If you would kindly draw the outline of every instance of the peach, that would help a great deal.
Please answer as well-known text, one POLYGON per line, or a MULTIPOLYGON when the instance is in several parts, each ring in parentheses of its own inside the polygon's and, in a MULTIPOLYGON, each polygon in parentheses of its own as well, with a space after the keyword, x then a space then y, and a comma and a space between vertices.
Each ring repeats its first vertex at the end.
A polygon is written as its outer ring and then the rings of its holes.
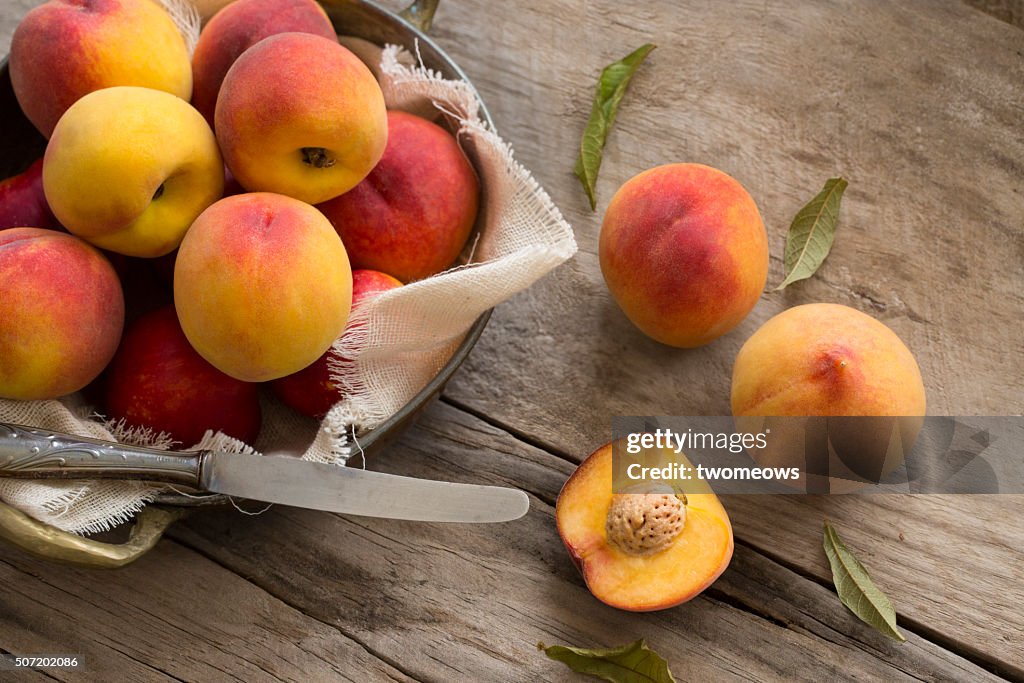
POLYGON ((105 376, 104 402, 107 417, 125 420, 128 425, 151 428, 154 432, 164 432, 186 446, 193 446, 201 440, 207 430, 220 431, 250 444, 258 436, 261 420, 258 385, 240 381, 223 374, 204 360, 190 345, 181 329, 173 306, 166 306, 145 315, 129 326, 105 376))
POLYGON ((124 303, 120 285, 111 264, 97 250, 75 237, 55 231, 33 228, 15 228, 0 231, 0 397, 26 400, 51 399, 77 391, 93 380, 109 362, 117 347, 124 321, 124 303))
POLYGON ((336 41, 337 37, 327 14, 315 0, 237 0, 216 13, 203 29, 192 58, 194 81, 192 103, 213 127, 216 102, 221 84, 230 67, 243 52, 256 43, 270 36, 287 32, 306 32, 336 41))
POLYGON ((354 267, 387 272, 407 283, 444 271, 457 259, 473 228, 478 208, 479 185, 474 170, 452 135, 439 126, 422 118, 399 111, 389 111, 388 116, 388 141, 382 158, 365 180, 348 192, 319 206, 341 236, 354 267))
POLYGON ((247 190, 280 193, 315 205, 348 191, 366 177, 382 156, 387 138, 387 116, 382 91, 370 71, 355 55, 335 41, 312 34, 291 32, 268 37, 245 51, 231 66, 222 84, 215 111, 215 128, 227 165, 236 179, 247 190))
POLYGON ((18 26, 13 36, 10 51, 10 74, 15 94, 26 116, 45 136, 49 137, 63 113, 80 98, 93 91, 119 85, 142 86, 164 91, 188 101, 192 90, 192 75, 189 54, 182 35, 166 11, 156 2, 149 0, 51 0, 29 12, 18 26))
POLYGON ((175 250, 194 219, 224 193, 224 170, 216 140, 202 116, 185 101, 167 93, 146 88, 122 86, 92 92, 75 103, 60 120, 48 144, 44 159, 43 178, 44 193, 55 215, 69 231, 99 247, 131 256, 157 257, 175 250))
MULTIPOLYGON (((330 359, 344 360, 330 349, 312 364, 296 373, 279 379, 271 383, 272 390, 284 403, 301 413, 320 419, 343 397, 340 389, 331 377, 330 359)), ((353 314, 363 302, 384 291, 400 287, 402 283, 389 275, 377 271, 367 270, 354 270, 352 274, 352 308, 353 314)), ((350 323, 345 330, 352 328, 350 323)))
POLYGON ((53 214, 46 200, 43 187, 42 174, 43 161, 41 157, 21 173, 3 180, 0 184, 0 229, 29 226, 39 228, 60 229, 59 223, 53 214))
POLYGON ((768 260, 767 234, 754 200, 736 180, 721 171, 700 164, 669 164, 644 171, 626 182, 612 198, 606 212, 599 239, 600 268, 610 292, 628 318, 645 334, 666 345, 688 348, 706 344, 736 327, 757 303, 767 278, 768 260))
MULTIPOLYGON (((613 484, 613 444, 607 444, 590 455, 565 483, 557 499, 555 516, 560 536, 592 594, 607 605, 630 611, 652 611, 674 606, 693 598, 714 582, 729 564, 733 550, 733 534, 728 515, 706 482, 695 479, 686 482, 685 491, 678 493, 616 493, 613 484)), ((685 457, 673 453, 670 458, 681 465, 690 466, 685 457)))
POLYGON ((319 358, 344 330, 351 303, 352 275, 344 247, 326 218, 312 206, 284 196, 267 193, 251 193, 224 198, 207 209, 192 225, 178 251, 174 274, 174 301, 183 331, 197 352, 217 369, 239 380, 254 382, 270 381, 299 371, 319 358))
POLYGON ((751 453, 764 466, 798 466, 807 473, 804 486, 830 484, 828 490, 851 490, 852 484, 876 482, 898 466, 916 438, 926 411, 925 391, 920 371, 911 352, 890 328, 870 316, 841 304, 806 304, 786 310, 767 321, 743 344, 734 363, 731 394, 732 410, 741 431, 761 431, 766 425, 774 430, 767 449, 751 453), (827 416, 829 420, 794 420, 792 416, 827 416), (764 417, 790 417, 766 423, 764 417))

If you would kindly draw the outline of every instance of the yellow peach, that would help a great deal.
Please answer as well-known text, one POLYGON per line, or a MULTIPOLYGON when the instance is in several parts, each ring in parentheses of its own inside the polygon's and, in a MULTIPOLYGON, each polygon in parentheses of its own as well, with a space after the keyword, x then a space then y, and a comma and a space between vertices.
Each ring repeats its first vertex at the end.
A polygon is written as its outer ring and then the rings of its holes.
POLYGON ((804 490, 842 492, 880 481, 902 463, 920 431, 926 409, 925 389, 917 362, 908 348, 890 328, 866 314, 843 305, 819 303, 798 306, 779 313, 761 326, 740 349, 733 368, 731 395, 732 410, 741 432, 756 432, 771 429, 767 448, 750 451, 761 466, 798 466, 803 473, 801 486, 804 490))
POLYGON ((317 360, 343 332, 351 306, 352 276, 347 255, 340 239, 327 219, 312 206, 284 196, 268 193, 252 193, 223 198, 200 215, 184 238, 177 256, 174 275, 174 299, 182 329, 195 350, 220 371, 242 381, 259 382, 272 380, 297 372, 317 360))
MULTIPOLYGON (((631 611, 650 611, 672 607, 693 598, 710 585, 727 568, 733 552, 733 534, 728 515, 706 482, 694 479, 687 482, 683 493, 616 493, 613 484, 613 444, 607 444, 590 455, 565 483, 558 497, 555 516, 559 535, 593 595, 610 606, 631 611)), ((673 453, 670 460, 689 467, 686 458, 673 453)))
POLYGON ((48 144, 44 159, 43 180, 45 195, 56 217, 70 232, 102 248, 130 256, 157 257, 175 250, 194 219, 224 193, 224 168, 215 137, 203 117, 184 100, 158 90, 124 86, 95 91, 75 103, 60 120, 48 144))

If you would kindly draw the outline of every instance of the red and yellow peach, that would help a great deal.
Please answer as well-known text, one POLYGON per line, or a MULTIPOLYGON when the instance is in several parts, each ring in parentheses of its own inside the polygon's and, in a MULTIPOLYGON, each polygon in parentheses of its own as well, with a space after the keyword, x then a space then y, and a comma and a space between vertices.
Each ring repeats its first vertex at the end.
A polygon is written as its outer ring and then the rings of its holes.
POLYGON ((612 198, 605 214, 599 241, 599 256, 602 273, 611 293, 627 317, 648 336, 672 347, 695 347, 708 343, 737 326, 758 301, 768 274, 768 250, 766 230, 753 199, 735 179, 717 169, 697 164, 669 164, 645 171, 625 183, 612 198))
POLYGON ((388 140, 383 156, 364 181, 349 191, 319 206, 335 227, 345 244, 354 268, 379 270, 393 275, 404 282, 411 282, 443 271, 455 262, 472 231, 478 208, 479 185, 473 169, 453 136, 441 127, 422 118, 400 111, 389 111, 388 116, 388 140))
POLYGON ((254 382, 268 381, 299 371, 319 358, 343 331, 351 305, 352 276, 345 249, 327 219, 312 206, 284 196, 268 193, 252 193, 223 198, 198 217, 186 235, 176 257, 174 277, 174 301, 183 331, 197 352, 217 369, 239 380, 254 382))
POLYGON ((118 345, 124 321, 124 303, 120 283, 110 263, 95 249, 80 239, 56 231, 33 228, 13 228, 0 232, 0 397, 29 400, 56 398, 79 390, 93 380, 109 362, 118 345))

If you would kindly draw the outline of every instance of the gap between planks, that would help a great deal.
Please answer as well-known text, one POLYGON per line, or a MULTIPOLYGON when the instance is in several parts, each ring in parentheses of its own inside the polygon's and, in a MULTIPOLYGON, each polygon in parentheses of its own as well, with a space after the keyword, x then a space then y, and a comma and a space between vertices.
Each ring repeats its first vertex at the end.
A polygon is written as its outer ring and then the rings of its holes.
POLYGON ((357 645, 369 655, 389 666, 416 683, 427 683, 404 668, 401 663, 373 648, 362 639, 348 632, 335 623, 325 620, 306 610, 283 595, 279 595, 259 582, 241 573, 204 549, 200 546, 189 542, 183 538, 174 534, 172 529, 164 541, 181 547, 199 555, 208 561, 229 572, 265 594, 287 606, 288 608, 333 630, 357 645))
MULTIPOLYGON (((403 671, 402 667, 376 652, 358 639, 350 635, 335 624, 329 623, 293 605, 199 549, 166 536, 160 543, 187 554, 197 555, 219 570, 225 570, 233 577, 240 580, 246 586, 287 607, 293 614, 325 627, 361 649, 368 655, 384 665, 381 674, 393 681, 412 681, 416 683, 423 683, 420 679, 403 671), (398 678, 388 671, 388 667, 405 678, 398 678)), ((122 642, 114 638, 107 637, 102 642, 103 646, 136 663, 145 669, 174 681, 184 683, 190 678, 182 678, 159 666, 135 655, 120 646, 122 642)), ((48 580, 30 568, 22 566, 18 561, 0 556, 0 565, 41 582, 50 588, 78 596, 63 585, 48 580)), ((61 678, 46 672, 32 669, 31 672, 55 681, 77 680, 80 672, 68 671, 68 678, 61 678)), ((266 674, 268 680, 281 680, 277 673, 263 667, 257 662, 246 660, 250 664, 266 674)), ((219 671, 234 680, 242 680, 236 673, 222 668, 207 660, 206 665, 219 671)), ((17 550, 23 559, 32 562, 49 562, 17 550)), ((6 648, 0 648, 0 653, 11 654, 6 648)), ((301 651, 316 655, 297 645, 301 651)), ((158 619, 156 614, 143 609, 158 619)), ((167 643, 168 647, 174 647, 174 643, 167 643)), ((102 573, 109 570, 93 570, 102 573)), ((287 636, 280 634, 287 641, 287 636)))

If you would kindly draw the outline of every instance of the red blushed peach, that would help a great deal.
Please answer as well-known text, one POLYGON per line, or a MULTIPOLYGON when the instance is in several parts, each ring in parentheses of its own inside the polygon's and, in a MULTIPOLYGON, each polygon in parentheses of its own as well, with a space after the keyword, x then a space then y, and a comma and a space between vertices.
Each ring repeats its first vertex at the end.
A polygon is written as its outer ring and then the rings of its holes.
POLYGON ((599 243, 600 266, 609 290, 628 318, 644 333, 663 344, 679 347, 694 347, 708 343, 738 325, 758 301, 765 284, 768 267, 767 233, 753 199, 737 181, 717 169, 697 164, 671 164, 649 169, 626 182, 612 198, 604 218, 599 243))
POLYGON ((400 111, 389 111, 388 116, 388 141, 383 157, 366 179, 350 191, 319 206, 341 236, 354 267, 387 272, 407 283, 444 271, 457 259, 472 230, 478 208, 479 185, 473 168, 450 133, 425 119, 400 111))
POLYGON ((10 56, 10 75, 15 94, 28 119, 48 138, 62 115, 71 105, 88 93, 113 86, 139 86, 168 92, 188 101, 192 90, 192 74, 188 50, 181 34, 168 14, 157 2, 137 0, 52 0, 30 11, 18 26, 12 38, 10 56))
POLYGON ((766 322, 744 343, 737 356, 733 370, 731 401, 734 415, 766 415, 885 416, 924 415, 926 406, 923 382, 917 363, 907 347, 890 328, 868 315, 847 306, 823 303, 802 305, 783 311, 766 322))
POLYGON ((105 377, 104 403, 107 417, 122 419, 130 425, 150 428, 156 432, 166 432, 186 447, 199 443, 207 430, 219 431, 248 443, 254 441, 259 432, 261 417, 257 385, 236 380, 222 373, 204 360, 190 345, 181 329, 173 306, 166 306, 144 316, 129 326, 105 377))
POLYGON ((762 466, 796 466, 808 473, 803 486, 816 486, 815 490, 845 491, 879 481, 899 465, 912 446, 921 427, 926 408, 925 390, 919 368, 911 352, 890 328, 866 314, 839 304, 807 304, 788 309, 768 320, 743 344, 734 363, 731 393, 732 410, 741 432, 763 432, 766 417, 790 417, 769 423, 773 433, 767 448, 750 452, 762 466), (813 425, 791 418, 802 416, 828 416, 828 421, 819 421, 821 448, 815 453, 807 434, 813 425))
POLYGON ((97 250, 78 238, 54 231, 31 228, 15 228, 0 231, 0 397, 30 400, 55 398, 81 389, 100 373, 114 354, 121 334, 124 318, 124 302, 117 276, 110 264, 97 250))
MULTIPOLYGON (((277 380, 271 383, 272 390, 285 404, 306 415, 317 418, 322 418, 332 406, 343 398, 340 389, 331 377, 329 358, 342 359, 333 352, 329 350, 313 363, 299 372, 277 380)), ((389 275, 377 271, 367 270, 354 270, 352 276, 352 312, 356 311, 363 301, 381 292, 400 287, 402 283, 389 275)))
POLYGON ((265 38, 285 32, 305 32, 336 41, 337 37, 325 10, 314 0, 236 0, 215 14, 202 31, 192 59, 194 82, 192 103, 213 127, 216 103, 221 84, 230 67, 243 52, 265 38))
MULTIPOLYGON (((650 611, 672 607, 693 598, 710 585, 728 566, 733 550, 733 533, 727 514, 706 482, 695 480, 686 482, 686 493, 615 493, 613 486, 613 444, 607 444, 589 456, 563 486, 556 503, 556 523, 563 542, 593 595, 610 606, 631 611, 650 611)), ((670 460, 689 467, 689 461, 673 453, 670 460)))
POLYGON ((22 173, 0 181, 0 229, 29 226, 50 229, 60 229, 60 225, 49 206, 44 193, 42 177, 43 160, 41 157, 22 173))
POLYGON ((268 37, 245 51, 232 65, 222 83, 215 110, 215 129, 226 163, 236 179, 246 190, 278 193, 313 204, 323 202, 351 189, 366 177, 382 156, 387 138, 387 119, 383 94, 371 71, 351 52, 334 41, 316 35, 290 32, 268 37))
POLYGON ((216 368, 237 379, 254 382, 269 381, 297 372, 318 359, 344 330, 351 303, 352 276, 344 247, 326 218, 312 206, 285 196, 267 193, 251 193, 224 198, 207 209, 195 220, 178 250, 174 274, 174 299, 182 329, 195 350, 216 368))

